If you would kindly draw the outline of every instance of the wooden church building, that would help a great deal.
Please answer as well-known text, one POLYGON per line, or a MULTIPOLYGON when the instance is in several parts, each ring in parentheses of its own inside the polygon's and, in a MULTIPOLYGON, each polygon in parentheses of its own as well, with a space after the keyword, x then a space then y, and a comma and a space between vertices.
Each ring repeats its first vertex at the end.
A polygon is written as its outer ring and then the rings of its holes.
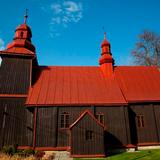
POLYGON ((124 148, 135 148, 141 146, 160 146, 160 72, 157 67, 153 66, 149 67, 145 66, 115 66, 110 48, 110 44, 105 37, 101 45, 101 51, 98 66, 41 66, 38 64, 35 47, 31 42, 32 34, 31 29, 26 23, 26 16, 25 22, 17 27, 14 36, 13 41, 7 45, 6 49, 0 51, 1 62, 0 65, 0 147, 17 144, 19 149, 23 149, 32 148, 36 150, 54 150, 58 151, 65 150, 70 151, 72 157, 104 157, 109 149, 124 148))

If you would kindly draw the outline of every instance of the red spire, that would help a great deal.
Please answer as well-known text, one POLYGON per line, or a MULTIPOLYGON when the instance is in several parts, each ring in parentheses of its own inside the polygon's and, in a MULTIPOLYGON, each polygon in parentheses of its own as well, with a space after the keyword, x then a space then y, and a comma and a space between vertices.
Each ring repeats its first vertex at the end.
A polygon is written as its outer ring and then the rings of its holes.
POLYGON ((101 45, 101 56, 99 60, 99 63, 102 70, 105 76, 106 77, 111 76, 113 72, 113 69, 114 61, 112 57, 112 55, 110 49, 110 44, 106 38, 106 33, 104 33, 104 39, 101 45))
POLYGON ((31 41, 32 35, 32 33, 30 27, 26 24, 28 16, 27 14, 28 10, 26 10, 26 13, 24 17, 24 23, 20 25, 16 28, 15 34, 12 42, 8 44, 6 49, 5 52, 9 52, 14 54, 15 52, 15 54, 24 55, 35 55, 35 48, 31 41))

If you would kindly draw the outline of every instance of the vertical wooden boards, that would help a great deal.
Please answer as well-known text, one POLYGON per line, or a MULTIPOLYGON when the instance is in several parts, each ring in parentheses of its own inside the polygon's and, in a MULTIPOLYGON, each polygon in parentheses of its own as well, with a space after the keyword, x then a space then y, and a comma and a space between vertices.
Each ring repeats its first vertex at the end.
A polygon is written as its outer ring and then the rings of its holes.
POLYGON ((3 94, 24 94, 28 93, 28 89, 30 84, 30 79, 31 73, 30 75, 31 60, 29 59, 21 58, 17 58, 3 57, 2 63, 0 69, 0 93, 3 94))
POLYGON ((2 113, 2 122, 0 128, 4 128, 1 131, 1 135, 2 145, 14 145, 16 144, 20 146, 31 146, 32 144, 32 119, 33 117, 32 112, 31 112, 24 107, 25 99, 26 98, 19 98, 21 99, 15 98, 0 98, 0 109, 2 113))

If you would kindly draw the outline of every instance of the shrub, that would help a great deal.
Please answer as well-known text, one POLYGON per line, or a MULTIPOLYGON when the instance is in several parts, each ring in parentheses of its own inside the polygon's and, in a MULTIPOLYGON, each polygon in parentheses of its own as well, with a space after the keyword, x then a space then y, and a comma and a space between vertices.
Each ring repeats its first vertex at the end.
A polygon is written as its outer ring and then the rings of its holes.
POLYGON ((15 145, 10 145, 8 146, 3 146, 2 151, 4 153, 10 155, 14 155, 17 151, 17 146, 15 145))

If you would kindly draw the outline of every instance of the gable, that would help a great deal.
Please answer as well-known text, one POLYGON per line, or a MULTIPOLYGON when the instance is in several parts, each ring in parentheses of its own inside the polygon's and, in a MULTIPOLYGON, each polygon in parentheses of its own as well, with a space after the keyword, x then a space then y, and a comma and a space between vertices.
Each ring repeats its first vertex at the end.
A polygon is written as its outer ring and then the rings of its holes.
MULTIPOLYGON (((97 120, 91 112, 92 111, 87 110, 85 111, 79 116, 75 122, 71 124, 69 128, 71 129, 78 125, 81 121, 85 121, 89 124, 91 125, 93 123, 97 124, 96 125, 101 127, 104 128, 104 125, 97 120)), ((83 122, 82 123, 83 125, 83 122)))

